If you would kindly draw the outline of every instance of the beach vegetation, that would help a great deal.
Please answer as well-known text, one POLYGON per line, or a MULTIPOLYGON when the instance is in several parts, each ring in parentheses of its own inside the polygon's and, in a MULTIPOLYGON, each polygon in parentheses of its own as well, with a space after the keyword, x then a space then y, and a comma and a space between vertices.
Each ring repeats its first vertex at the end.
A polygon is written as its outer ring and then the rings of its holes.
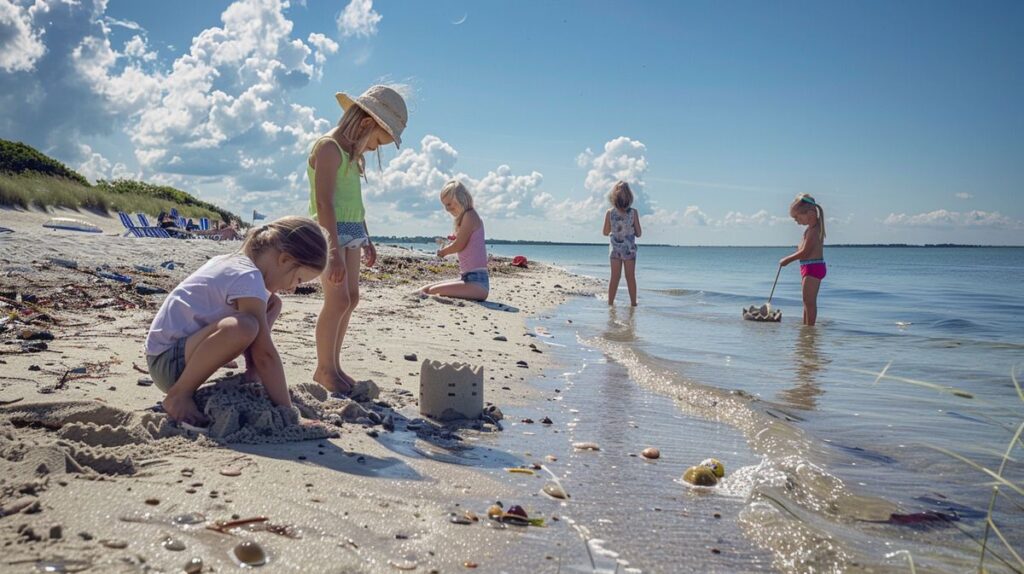
POLYGON ((175 208, 182 216, 192 218, 206 217, 226 221, 243 221, 239 216, 176 188, 127 179, 100 180, 93 186, 81 175, 54 159, 25 144, 0 139, 0 207, 47 210, 52 207, 106 213, 119 211, 155 214, 175 208))

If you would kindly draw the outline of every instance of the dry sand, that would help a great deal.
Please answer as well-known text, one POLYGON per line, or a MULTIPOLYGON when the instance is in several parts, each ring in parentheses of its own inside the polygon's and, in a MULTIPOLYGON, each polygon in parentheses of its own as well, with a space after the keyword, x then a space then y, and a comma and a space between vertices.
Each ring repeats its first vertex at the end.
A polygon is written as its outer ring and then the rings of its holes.
POLYGON ((230 552, 240 541, 257 541, 271 556, 266 571, 333 572, 454 571, 477 567, 482 571, 557 571, 557 561, 581 560, 586 551, 571 527, 556 519, 560 503, 518 490, 467 461, 502 461, 502 454, 483 447, 500 426, 478 422, 451 429, 416 420, 420 360, 459 361, 484 367, 486 400, 504 408, 539 400, 528 380, 544 376, 548 355, 533 350, 525 320, 576 295, 594 292, 595 284, 543 265, 521 270, 493 261, 491 302, 484 304, 409 296, 417 286, 455 273, 455 267, 400 248, 382 248, 379 267, 363 271, 363 294, 343 349, 342 364, 350 374, 379 388, 378 398, 359 402, 329 396, 310 379, 315 359, 313 328, 322 299, 316 288, 300 295, 283 295, 284 310, 273 332, 297 408, 306 419, 299 425, 296 413, 270 407, 257 385, 245 384, 225 368, 198 394, 197 401, 215 421, 208 437, 173 424, 155 408, 162 393, 146 383, 142 341, 163 294, 140 295, 134 284, 168 290, 211 256, 239 248, 239 242, 122 238, 117 219, 88 213, 0 210, 0 225, 15 230, 0 235, 0 473, 0 571, 30 572, 48 564, 71 571, 88 566, 93 571, 181 571, 191 558, 201 558, 206 572, 237 569, 230 552), (486 519, 467 525, 451 523, 451 514, 470 509, 482 517, 492 501, 524 499, 530 495, 531 513, 548 518, 548 528, 495 528, 486 519), (103 235, 47 230, 40 225, 52 216, 76 217, 100 225, 103 235), (268 519, 222 532, 207 528, 214 523, 255 517, 268 519), (99 277, 96 269, 132 276, 132 286, 99 277), (525 541, 546 550, 508 560, 525 541), (75 261, 77 268, 63 268, 61 260, 75 261), (173 259, 173 271, 159 265, 173 259))

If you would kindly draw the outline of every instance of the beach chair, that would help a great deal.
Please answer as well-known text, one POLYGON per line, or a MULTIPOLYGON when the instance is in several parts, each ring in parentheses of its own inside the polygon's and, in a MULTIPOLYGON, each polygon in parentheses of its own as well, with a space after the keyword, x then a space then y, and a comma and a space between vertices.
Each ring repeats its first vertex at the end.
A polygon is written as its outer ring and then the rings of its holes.
POLYGON ((117 212, 123 226, 126 228, 125 236, 131 235, 135 237, 141 237, 168 238, 170 237, 166 230, 158 227, 141 227, 136 225, 128 214, 121 212, 117 212))
POLYGON ((180 215, 176 208, 171 208, 169 214, 170 212, 171 217, 177 220, 180 218, 180 215))
POLYGON ((205 217, 201 217, 199 221, 199 226, 200 230, 205 231, 210 231, 210 223, 209 218, 205 217))
POLYGON ((182 229, 187 229, 187 220, 185 217, 181 216, 177 216, 176 219, 177 226, 182 229))

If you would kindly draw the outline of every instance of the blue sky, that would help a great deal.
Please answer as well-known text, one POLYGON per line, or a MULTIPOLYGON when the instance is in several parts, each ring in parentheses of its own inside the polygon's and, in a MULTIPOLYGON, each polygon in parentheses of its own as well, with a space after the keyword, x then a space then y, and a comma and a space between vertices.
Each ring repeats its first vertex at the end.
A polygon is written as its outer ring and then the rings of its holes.
POLYGON ((1024 38, 1024 4, 1017 2, 956 3, 950 2, 533 2, 205 1, 0 0, 0 137, 25 141, 95 178, 135 177, 183 188, 237 212, 305 213, 309 192, 302 165, 309 142, 339 119, 334 91, 360 92, 374 82, 400 84, 412 111, 402 151, 385 150, 381 172, 374 157, 365 192, 371 231, 378 234, 443 234, 450 223, 435 197, 446 178, 461 177, 474 192, 491 237, 598 241, 606 189, 619 177, 635 184, 649 241, 682 244, 783 244, 796 242, 801 231, 787 216, 788 203, 797 192, 811 192, 826 208, 831 242, 942 242, 1024 244, 1024 38))

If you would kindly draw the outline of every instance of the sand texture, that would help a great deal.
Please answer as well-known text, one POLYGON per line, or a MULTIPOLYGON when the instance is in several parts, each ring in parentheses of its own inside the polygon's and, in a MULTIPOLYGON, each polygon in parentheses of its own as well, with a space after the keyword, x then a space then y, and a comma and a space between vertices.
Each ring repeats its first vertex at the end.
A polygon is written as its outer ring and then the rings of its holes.
MULTIPOLYGON (((106 572, 183 571, 190 559, 202 560, 204 572, 239 570, 234 548, 243 541, 256 542, 266 553, 270 572, 359 572, 501 570, 508 565, 494 563, 531 537, 531 530, 488 527, 451 520, 470 508, 483 516, 491 502, 517 494, 461 455, 501 429, 499 420, 456 421, 444 424, 419 419, 419 365, 424 360, 465 363, 483 368, 486 406, 508 408, 538 400, 539 392, 527 383, 550 368, 546 354, 531 348, 525 320, 595 286, 585 280, 539 264, 526 271, 493 260, 491 301, 485 304, 412 296, 415 287, 456 274, 455 264, 403 249, 381 247, 378 267, 363 271, 361 304, 354 314, 342 356, 342 366, 362 383, 357 398, 334 397, 310 380, 315 362, 314 324, 322 299, 316 284, 283 296, 284 309, 274 331, 295 406, 292 410, 272 407, 259 383, 242 382, 238 369, 222 369, 196 395, 196 403, 213 422, 202 432, 169 421, 158 406, 163 394, 148 380, 141 343, 165 292, 210 257, 239 248, 240 242, 124 238, 117 219, 86 213, 1 210, 0 224, 15 231, 0 236, 0 552, 0 571, 34 572, 46 567, 106 572), (52 216, 70 216, 100 225, 103 235, 47 230, 40 225, 52 216), (115 280, 115 274, 132 278, 131 284, 115 280)), ((513 571, 556 571, 550 556, 540 551, 514 566, 513 571)), ((572 531, 564 526, 549 529, 552 549, 572 531)), ((478 459, 501 460, 501 455, 477 447, 478 459)))

